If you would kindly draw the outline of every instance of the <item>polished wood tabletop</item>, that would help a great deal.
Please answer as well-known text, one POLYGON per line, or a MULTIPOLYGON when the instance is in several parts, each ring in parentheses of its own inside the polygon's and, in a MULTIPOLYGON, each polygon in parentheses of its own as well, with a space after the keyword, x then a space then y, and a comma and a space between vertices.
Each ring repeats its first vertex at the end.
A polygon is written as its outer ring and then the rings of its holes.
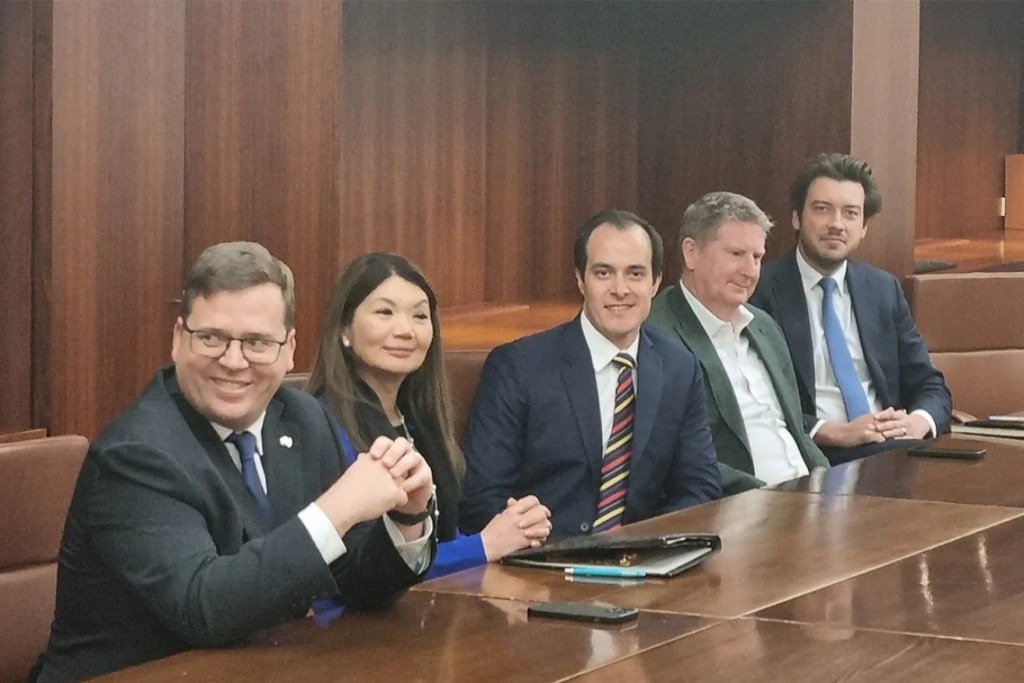
POLYGON ((825 681, 842 681, 846 683, 989 683, 1021 680, 1024 669, 1024 648, 1016 646, 850 629, 737 618, 607 666, 571 679, 575 683, 703 683, 707 682, 760 683, 767 681, 793 683, 819 683, 825 681))
POLYGON ((994 641, 1024 645, 1024 518, 1019 518, 921 553, 758 612, 756 616, 848 628, 861 628, 994 641))
POLYGON ((526 603, 497 600, 484 600, 461 596, 420 593, 406 595, 390 611, 366 612, 347 611, 332 623, 319 627, 311 620, 300 620, 263 633, 244 646, 226 649, 191 651, 112 674, 100 680, 144 682, 197 681, 377 681, 475 683, 489 680, 528 683, 554 681, 613 662, 717 623, 712 620, 670 614, 642 613, 637 620, 622 625, 604 626, 528 617, 526 603))
POLYGON ((588 600, 596 597, 622 606, 725 618, 743 615, 853 576, 1024 514, 1024 510, 987 506, 971 506, 864 496, 833 496, 756 490, 629 526, 631 531, 644 533, 705 532, 721 535, 722 551, 694 569, 674 578, 627 582, 623 585, 570 582, 558 571, 491 564, 422 584, 414 589, 520 600, 588 600))
POLYGON ((962 439, 944 436, 934 442, 940 447, 986 448, 986 453, 981 460, 938 459, 912 456, 902 449, 884 452, 868 458, 847 463, 778 485, 773 489, 779 491, 822 493, 840 495, 865 495, 929 501, 1024 507, 1024 448, 1017 444, 962 439))
POLYGON ((108 676, 113 681, 316 681, 339 680, 584 682, 733 681, 1011 681, 1024 676, 1024 561, 1024 450, 989 442, 986 458, 977 462, 930 460, 894 450, 770 489, 752 491, 633 525, 624 530, 637 533, 708 532, 722 536, 722 552, 675 578, 619 581, 566 577, 562 572, 491 564, 418 585, 388 610, 364 613, 349 611, 328 625, 304 619, 264 632, 238 648, 191 651, 108 676), (640 608, 638 620, 616 627, 527 618, 528 605, 552 600, 601 603, 640 608))

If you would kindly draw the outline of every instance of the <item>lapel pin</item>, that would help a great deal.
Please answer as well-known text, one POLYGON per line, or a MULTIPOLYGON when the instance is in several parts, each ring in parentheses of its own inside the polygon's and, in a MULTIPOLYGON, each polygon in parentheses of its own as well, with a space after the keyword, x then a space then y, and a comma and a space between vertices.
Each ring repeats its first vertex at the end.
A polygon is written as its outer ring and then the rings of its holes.
POLYGON ((289 436, 285 435, 280 437, 279 443, 286 448, 291 448, 293 444, 293 439, 289 436))

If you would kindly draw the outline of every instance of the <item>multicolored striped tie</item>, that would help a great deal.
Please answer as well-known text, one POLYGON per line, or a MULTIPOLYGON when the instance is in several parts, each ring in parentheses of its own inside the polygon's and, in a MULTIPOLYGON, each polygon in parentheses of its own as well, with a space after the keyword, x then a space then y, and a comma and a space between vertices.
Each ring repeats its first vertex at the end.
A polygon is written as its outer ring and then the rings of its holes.
POLYGON ((612 360, 620 369, 617 382, 611 432, 604 453, 601 470, 601 484, 599 489, 597 514, 592 529, 594 533, 610 530, 621 526, 624 515, 632 449, 633 425, 635 410, 635 396, 633 374, 636 363, 629 354, 620 353, 612 360))

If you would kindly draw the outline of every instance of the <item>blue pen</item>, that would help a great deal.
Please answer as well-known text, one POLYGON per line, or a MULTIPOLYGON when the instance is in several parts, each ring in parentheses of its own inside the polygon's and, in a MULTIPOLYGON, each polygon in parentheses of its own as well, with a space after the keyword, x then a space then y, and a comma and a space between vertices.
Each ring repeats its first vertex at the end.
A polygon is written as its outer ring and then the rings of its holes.
POLYGON ((646 577, 646 571, 641 569, 614 567, 568 567, 564 570, 567 575, 577 576, 629 578, 642 577, 646 577))

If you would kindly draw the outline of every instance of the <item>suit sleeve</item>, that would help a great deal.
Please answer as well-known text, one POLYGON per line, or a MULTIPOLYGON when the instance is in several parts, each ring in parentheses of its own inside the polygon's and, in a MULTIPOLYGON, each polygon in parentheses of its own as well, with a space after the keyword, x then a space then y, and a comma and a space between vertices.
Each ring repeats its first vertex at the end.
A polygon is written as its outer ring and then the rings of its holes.
POLYGON ((919 409, 924 410, 934 419, 938 434, 948 431, 952 408, 951 395, 945 383, 942 373, 932 365, 926 344, 917 329, 912 317, 908 304, 898 281, 894 279, 896 306, 893 315, 898 337, 898 359, 900 371, 900 401, 908 413, 919 409))
MULTIPOLYGON (((678 435, 675 457, 669 473, 666 489, 667 493, 665 503, 660 513, 671 512, 719 498, 721 494, 721 476, 707 418, 706 403, 702 374, 698 363, 693 358, 689 382, 681 382, 679 386, 688 386, 683 419, 678 435)), ((679 390, 676 386, 668 390, 679 390)))
POLYGON ((235 642, 258 630, 304 614, 313 598, 340 592, 347 600, 356 595, 363 603, 388 604, 402 588, 416 580, 390 545, 397 562, 388 558, 386 531, 368 526, 345 540, 350 552, 329 569, 297 515, 265 535, 229 549, 218 548, 210 529, 211 524, 238 524, 230 499, 205 500, 188 474, 166 453, 138 443, 125 443, 94 452, 86 476, 90 490, 84 509, 92 543, 102 562, 117 575, 147 610, 192 647, 213 647, 235 642))
POLYGON ((722 492, 724 496, 734 495, 748 490, 760 488, 765 486, 765 482, 746 472, 723 463, 719 462, 718 466, 720 471, 722 492))
POLYGON ((466 431, 464 450, 466 465, 462 496, 459 507, 461 531, 466 534, 477 534, 497 514, 505 508, 507 499, 514 495, 525 442, 525 432, 528 416, 527 395, 519 380, 512 348, 506 346, 495 349, 485 361, 466 431))

